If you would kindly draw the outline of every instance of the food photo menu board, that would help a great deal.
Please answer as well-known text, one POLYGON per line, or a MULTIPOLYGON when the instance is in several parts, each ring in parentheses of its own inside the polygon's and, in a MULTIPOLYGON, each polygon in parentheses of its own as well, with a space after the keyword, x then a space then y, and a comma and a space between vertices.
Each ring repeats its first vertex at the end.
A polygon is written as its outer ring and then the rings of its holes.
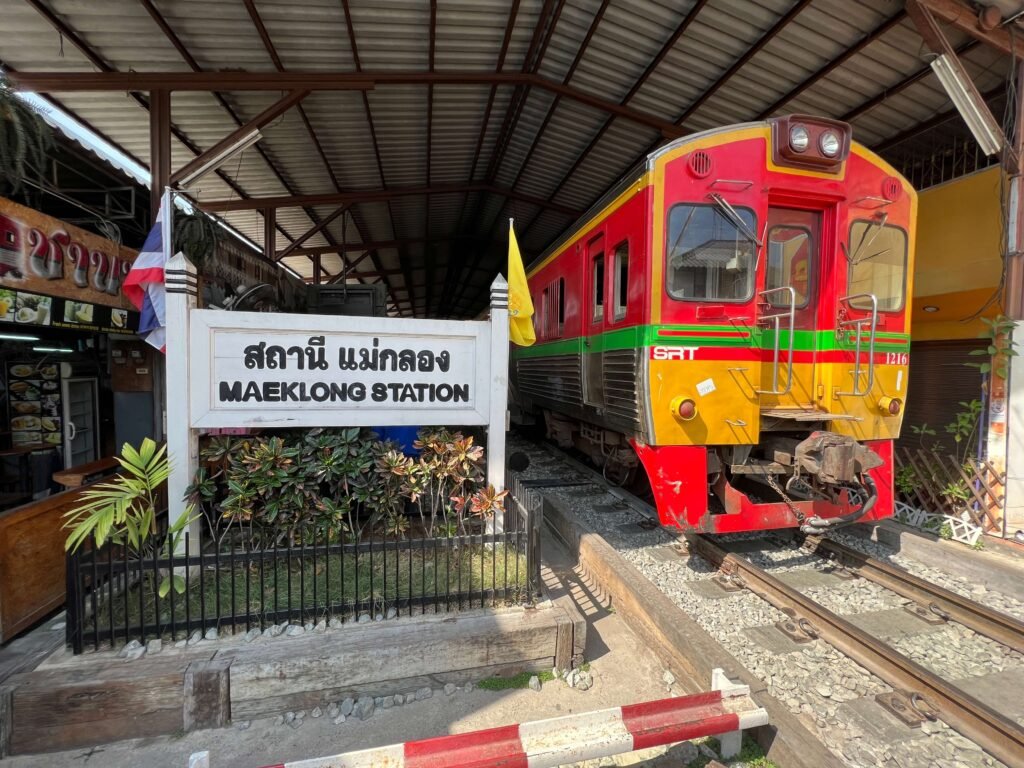
POLYGON ((59 297, 47 296, 6 288, 0 288, 0 321, 20 324, 130 335, 137 331, 139 316, 137 312, 59 297))
POLYGON ((59 362, 44 358, 38 361, 32 361, 9 363, 7 370, 7 379, 9 411, 12 446, 45 444, 51 446, 59 446, 62 442, 62 415, 59 362))

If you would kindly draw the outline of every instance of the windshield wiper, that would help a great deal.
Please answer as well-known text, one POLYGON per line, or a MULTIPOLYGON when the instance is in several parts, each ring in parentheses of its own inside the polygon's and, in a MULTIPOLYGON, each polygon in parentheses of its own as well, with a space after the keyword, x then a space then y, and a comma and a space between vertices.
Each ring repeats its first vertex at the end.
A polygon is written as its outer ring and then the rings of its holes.
POLYGON ((843 245, 843 249, 849 262, 854 265, 868 259, 885 253, 888 249, 859 260, 856 258, 862 249, 870 245, 882 231, 887 221, 888 213, 884 211, 879 222, 872 221, 864 231, 855 249, 851 255, 843 245), (877 227, 869 240, 867 235, 872 231, 872 227, 877 227))
POLYGON ((723 216, 738 229, 741 234, 755 244, 759 249, 762 245, 762 242, 746 223, 734 208, 717 193, 710 193, 708 197, 713 201, 723 216))

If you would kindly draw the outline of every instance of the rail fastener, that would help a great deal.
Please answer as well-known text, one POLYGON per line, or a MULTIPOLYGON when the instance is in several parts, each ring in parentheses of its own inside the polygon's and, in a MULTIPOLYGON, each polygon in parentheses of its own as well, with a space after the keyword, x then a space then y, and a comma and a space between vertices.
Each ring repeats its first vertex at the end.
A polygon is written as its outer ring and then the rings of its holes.
POLYGON ((809 536, 803 545, 815 553, 833 558, 853 572, 898 594, 924 607, 938 618, 947 618, 1020 653, 1024 653, 1024 623, 1016 619, 949 590, 929 582, 903 569, 876 559, 833 540, 809 536))

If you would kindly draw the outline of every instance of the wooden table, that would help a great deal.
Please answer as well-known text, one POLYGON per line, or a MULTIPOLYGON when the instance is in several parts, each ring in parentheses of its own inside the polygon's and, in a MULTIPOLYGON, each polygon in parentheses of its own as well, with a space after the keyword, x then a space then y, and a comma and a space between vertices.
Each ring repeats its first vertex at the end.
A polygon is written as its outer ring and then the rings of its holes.
POLYGON ((120 467, 118 461, 111 456, 83 464, 54 473, 53 481, 67 488, 76 488, 91 482, 111 473, 120 467))

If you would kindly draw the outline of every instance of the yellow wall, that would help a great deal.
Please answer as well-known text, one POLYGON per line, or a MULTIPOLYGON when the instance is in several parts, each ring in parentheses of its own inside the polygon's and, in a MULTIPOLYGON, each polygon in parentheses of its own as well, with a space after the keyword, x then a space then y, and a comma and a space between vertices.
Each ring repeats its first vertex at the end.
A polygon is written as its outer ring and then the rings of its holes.
MULTIPOLYGON (((913 340, 957 339, 976 338, 984 327, 978 320, 965 324, 962 319, 976 313, 996 288, 1000 280, 1002 224, 1000 212, 1000 188, 1002 173, 998 166, 966 177, 922 191, 919 195, 917 242, 912 319, 913 340), (939 307, 937 312, 924 312, 923 306, 939 307)), ((998 313, 998 307, 990 307, 985 315, 992 316, 998 313)))

